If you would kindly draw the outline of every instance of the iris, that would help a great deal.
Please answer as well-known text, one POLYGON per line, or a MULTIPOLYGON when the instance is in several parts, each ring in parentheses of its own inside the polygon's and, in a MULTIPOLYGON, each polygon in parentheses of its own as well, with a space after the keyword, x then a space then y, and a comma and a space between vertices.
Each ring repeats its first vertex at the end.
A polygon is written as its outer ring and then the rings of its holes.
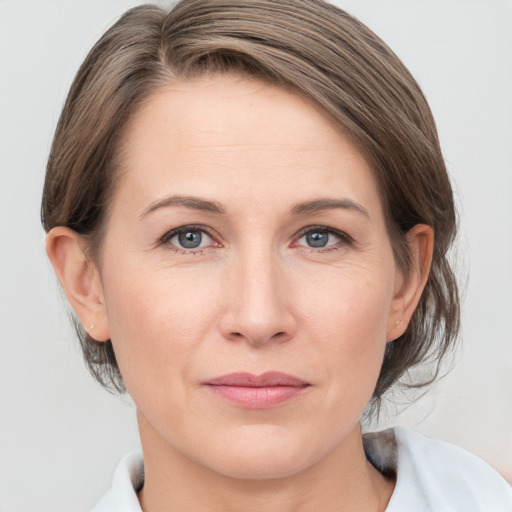
POLYGON ((329 233, 325 232, 318 231, 314 231, 307 234, 306 236, 306 240, 309 246, 314 247, 325 247, 327 244, 329 236, 329 233))
POLYGON ((202 233, 199 231, 188 231, 178 234, 178 240, 181 246, 185 248, 196 248, 200 246, 202 241, 202 233))

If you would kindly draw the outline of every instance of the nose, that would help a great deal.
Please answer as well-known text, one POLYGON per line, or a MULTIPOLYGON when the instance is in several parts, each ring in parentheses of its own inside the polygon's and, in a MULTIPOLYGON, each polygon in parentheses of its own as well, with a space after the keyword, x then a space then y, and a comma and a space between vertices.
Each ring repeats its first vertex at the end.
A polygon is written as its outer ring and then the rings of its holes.
POLYGON ((226 306, 221 319, 221 330, 224 337, 232 341, 245 341, 254 346, 261 346, 270 343, 280 343, 290 340, 296 333, 296 320, 292 310, 292 302, 289 292, 284 264, 270 249, 258 251, 253 248, 246 257, 239 257, 229 271, 229 276, 226 280, 226 287, 223 292, 226 297, 226 306))

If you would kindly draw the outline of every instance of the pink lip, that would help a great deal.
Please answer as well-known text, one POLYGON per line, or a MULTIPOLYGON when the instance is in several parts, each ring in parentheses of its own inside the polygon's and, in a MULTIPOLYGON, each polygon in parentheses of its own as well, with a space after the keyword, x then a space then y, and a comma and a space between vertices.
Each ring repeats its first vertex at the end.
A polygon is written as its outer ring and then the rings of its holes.
POLYGON ((271 371, 258 376, 248 373, 234 373, 214 378, 209 380, 204 383, 207 388, 216 395, 244 408, 255 409, 265 409, 275 407, 297 396, 307 388, 310 384, 296 377, 279 372, 271 371))

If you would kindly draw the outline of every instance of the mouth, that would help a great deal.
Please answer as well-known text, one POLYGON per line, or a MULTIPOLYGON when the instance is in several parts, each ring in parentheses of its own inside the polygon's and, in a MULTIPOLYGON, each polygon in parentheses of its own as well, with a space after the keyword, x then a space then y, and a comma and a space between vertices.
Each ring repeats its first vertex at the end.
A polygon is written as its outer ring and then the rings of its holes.
POLYGON ((268 409, 276 407, 300 395, 308 388, 310 384, 292 375, 273 371, 258 375, 247 373, 233 373, 208 380, 204 384, 213 394, 240 407, 250 409, 268 409))

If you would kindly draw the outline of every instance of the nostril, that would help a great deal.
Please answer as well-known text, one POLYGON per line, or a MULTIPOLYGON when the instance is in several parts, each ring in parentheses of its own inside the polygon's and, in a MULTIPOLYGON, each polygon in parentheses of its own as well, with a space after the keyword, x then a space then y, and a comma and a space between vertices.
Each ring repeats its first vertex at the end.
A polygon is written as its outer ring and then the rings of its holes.
POLYGON ((259 344, 263 343, 266 341, 273 341, 277 342, 287 337, 286 331, 281 331, 276 333, 270 337, 263 337, 259 338, 258 336, 252 337, 245 335, 240 332, 232 331, 229 336, 232 341, 246 339, 252 343, 259 344))

